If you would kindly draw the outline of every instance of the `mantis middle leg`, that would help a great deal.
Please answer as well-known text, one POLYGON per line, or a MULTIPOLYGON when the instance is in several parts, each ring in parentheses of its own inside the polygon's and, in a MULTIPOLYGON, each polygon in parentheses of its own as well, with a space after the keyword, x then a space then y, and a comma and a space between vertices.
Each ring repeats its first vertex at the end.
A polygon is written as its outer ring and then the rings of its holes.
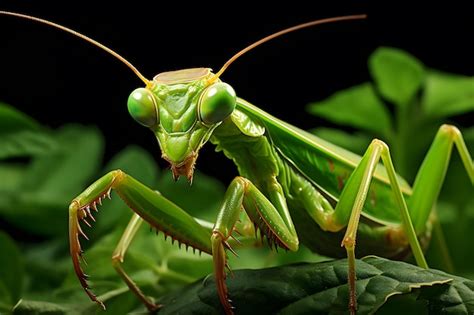
POLYGON ((266 236, 270 247, 277 246, 294 251, 298 250, 299 242, 293 224, 291 220, 281 186, 274 177, 268 179, 267 184, 267 197, 249 180, 243 177, 236 177, 229 186, 225 196, 225 201, 222 206, 212 233, 211 242, 215 276, 219 297, 226 314, 233 314, 231 302, 228 298, 227 288, 225 283, 227 262, 225 248, 235 253, 229 244, 228 241, 234 231, 234 227, 243 208, 255 226, 255 232, 260 229, 262 236, 266 236))

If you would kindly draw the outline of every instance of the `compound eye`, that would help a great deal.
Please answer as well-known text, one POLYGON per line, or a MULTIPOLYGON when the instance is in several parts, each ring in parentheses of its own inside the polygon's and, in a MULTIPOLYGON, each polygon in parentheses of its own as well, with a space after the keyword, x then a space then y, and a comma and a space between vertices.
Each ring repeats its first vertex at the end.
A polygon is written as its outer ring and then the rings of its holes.
POLYGON ((152 127, 158 123, 158 111, 157 111, 155 99, 151 91, 145 88, 137 88, 129 96, 127 104, 128 110, 131 116, 139 123, 144 126, 148 127, 152 127))
POLYGON ((236 105, 236 94, 231 86, 223 82, 219 82, 212 85, 207 88, 206 89, 201 97, 198 112, 200 120, 206 124, 215 124, 222 121, 232 113, 236 105))

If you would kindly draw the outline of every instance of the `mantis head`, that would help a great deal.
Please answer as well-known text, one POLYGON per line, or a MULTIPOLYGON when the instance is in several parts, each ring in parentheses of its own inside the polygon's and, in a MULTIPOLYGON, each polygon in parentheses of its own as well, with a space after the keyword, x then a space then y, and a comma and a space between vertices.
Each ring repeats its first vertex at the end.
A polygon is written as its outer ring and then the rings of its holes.
POLYGON ((128 109, 130 114, 137 122, 151 130, 158 140, 163 158, 170 163, 171 168, 175 181, 181 175, 186 177, 191 182, 195 164, 200 148, 208 141, 216 127, 234 111, 236 104, 236 94, 231 86, 220 81, 210 80, 214 76, 209 68, 194 68, 161 73, 155 76, 152 82, 144 88, 138 88, 131 93, 128 100, 128 109))

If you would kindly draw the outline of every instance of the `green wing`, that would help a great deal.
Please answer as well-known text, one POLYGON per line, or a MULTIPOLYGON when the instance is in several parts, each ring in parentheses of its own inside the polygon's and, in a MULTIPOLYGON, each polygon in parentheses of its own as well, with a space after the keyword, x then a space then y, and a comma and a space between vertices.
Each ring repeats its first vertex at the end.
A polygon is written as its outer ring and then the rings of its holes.
MULTIPOLYGON (((360 160, 360 156, 328 142, 272 116, 264 111, 242 99, 238 99, 237 107, 242 111, 265 126, 268 135, 279 152, 296 168, 319 187, 336 200, 339 196, 346 181, 360 160)), ((364 211, 364 215, 377 222, 390 223, 400 223, 399 211, 396 207, 385 168, 380 164, 376 169, 364 211)), ((411 188, 403 178, 399 177, 399 182, 403 193, 407 196, 411 194, 411 188)))

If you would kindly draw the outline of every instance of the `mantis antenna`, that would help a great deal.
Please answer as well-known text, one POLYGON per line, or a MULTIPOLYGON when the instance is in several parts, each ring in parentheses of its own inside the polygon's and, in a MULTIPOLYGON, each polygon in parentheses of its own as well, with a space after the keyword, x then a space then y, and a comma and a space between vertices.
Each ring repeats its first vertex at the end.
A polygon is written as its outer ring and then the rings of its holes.
POLYGON ((145 83, 147 87, 151 85, 150 81, 143 76, 130 62, 120 55, 111 49, 104 45, 98 42, 93 39, 78 32, 61 25, 55 23, 50 21, 28 15, 11 12, 5 11, 0 11, 0 15, 7 15, 34 21, 51 26, 53 27, 69 33, 82 39, 104 50, 125 64, 129 68, 145 83))
POLYGON ((209 79, 208 83, 212 83, 216 81, 233 62, 240 57, 249 51, 266 42, 283 35, 291 32, 310 27, 318 25, 323 24, 341 21, 350 20, 365 19, 368 15, 363 14, 359 15, 353 15, 337 17, 321 19, 312 21, 294 26, 280 31, 272 34, 257 41, 243 49, 230 58, 221 68, 214 76, 209 79))
MULTIPOLYGON (((322 24, 348 20, 364 19, 367 17, 364 13, 360 15, 353 15, 329 18, 312 21, 294 26, 280 31, 263 38, 238 52, 227 61, 216 74, 209 79, 208 83, 214 83, 234 61, 249 51, 266 42, 283 35, 291 32, 310 27, 322 24)), ((151 82, 147 79, 126 59, 111 49, 89 37, 71 29, 53 22, 43 19, 23 14, 6 11, 0 11, 0 15, 7 15, 34 21, 51 26, 53 27, 69 33, 86 41, 98 47, 107 52, 122 62, 128 67, 145 83, 147 87, 151 85, 151 82)))

